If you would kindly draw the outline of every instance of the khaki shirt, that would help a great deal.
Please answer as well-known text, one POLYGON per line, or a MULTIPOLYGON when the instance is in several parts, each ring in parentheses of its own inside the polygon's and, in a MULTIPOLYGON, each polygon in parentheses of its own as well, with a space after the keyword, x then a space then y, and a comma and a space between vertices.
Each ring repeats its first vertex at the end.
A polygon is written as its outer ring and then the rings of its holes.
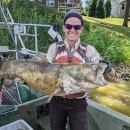
MULTIPOLYGON (((91 63, 89 62, 94 63, 99 63, 99 60, 103 59, 102 58, 95 48, 93 46, 89 45, 87 46, 87 50, 86 54, 87 58, 88 58, 87 63, 91 63)), ((52 62, 54 61, 56 56, 56 52, 57 48, 56 47, 56 43, 52 43, 54 44, 51 44, 48 50, 47 54, 47 58, 50 63, 54 63, 52 62)), ((76 42, 74 46, 70 48, 68 43, 67 42, 65 38, 64 42, 66 46, 66 47, 68 50, 68 51, 72 52, 76 50, 77 49, 79 44, 80 44, 80 39, 76 42)), ((79 99, 85 97, 86 97, 87 93, 87 91, 83 97, 80 97, 75 99, 79 99)))
MULTIPOLYGON (((99 60, 103 59, 102 58, 98 52, 93 46, 89 45, 88 44, 87 49, 86 55, 88 59, 87 58, 87 63, 91 63, 89 62, 94 63, 99 63, 99 60)), ((47 54, 47 58, 50 63, 54 63, 53 62, 56 56, 56 52, 57 48, 56 47, 56 43, 52 43, 54 44, 51 44, 48 50, 47 54)), ((68 51, 72 52, 76 50, 77 49, 80 42, 80 39, 76 42, 74 46, 70 48, 68 43, 67 42, 65 38, 64 42, 66 46, 66 47, 68 50, 68 51)))

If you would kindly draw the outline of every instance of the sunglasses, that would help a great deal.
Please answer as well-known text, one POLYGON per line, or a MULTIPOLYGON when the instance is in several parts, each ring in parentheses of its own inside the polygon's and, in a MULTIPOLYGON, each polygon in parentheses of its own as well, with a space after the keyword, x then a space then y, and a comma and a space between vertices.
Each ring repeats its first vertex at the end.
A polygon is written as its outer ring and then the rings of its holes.
POLYGON ((64 24, 65 28, 70 30, 70 29, 74 28, 76 30, 80 30, 82 26, 83 25, 74 25, 68 24, 64 24))

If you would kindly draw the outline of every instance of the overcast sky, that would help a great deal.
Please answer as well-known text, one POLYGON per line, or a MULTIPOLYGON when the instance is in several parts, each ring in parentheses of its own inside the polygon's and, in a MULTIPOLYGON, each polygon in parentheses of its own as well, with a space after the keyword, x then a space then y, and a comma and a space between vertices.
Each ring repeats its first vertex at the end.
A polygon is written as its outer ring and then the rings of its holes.
POLYGON ((82 6, 85 7, 86 5, 85 1, 87 0, 80 0, 83 2, 82 6))

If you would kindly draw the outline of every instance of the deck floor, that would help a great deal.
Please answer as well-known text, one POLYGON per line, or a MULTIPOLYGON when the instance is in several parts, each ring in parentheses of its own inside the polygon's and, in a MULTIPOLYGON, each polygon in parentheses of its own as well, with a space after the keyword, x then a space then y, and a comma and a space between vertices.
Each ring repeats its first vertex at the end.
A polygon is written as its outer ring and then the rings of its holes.
MULTIPOLYGON (((47 130, 51 130, 50 127, 50 123, 49 118, 45 121, 44 122, 44 129, 47 130)), ((68 123, 66 126, 66 130, 70 130, 69 127, 68 123)))

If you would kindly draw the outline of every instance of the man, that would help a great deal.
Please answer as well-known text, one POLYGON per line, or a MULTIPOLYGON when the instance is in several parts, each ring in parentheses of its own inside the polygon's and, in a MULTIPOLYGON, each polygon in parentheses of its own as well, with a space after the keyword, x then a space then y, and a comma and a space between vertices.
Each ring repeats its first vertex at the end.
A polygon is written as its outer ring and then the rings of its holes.
MULTIPOLYGON (((111 80, 114 78, 115 72, 111 65, 111 63, 107 60, 103 60, 99 54, 93 46, 89 45, 82 44, 80 41, 80 34, 82 33, 83 29, 83 19, 79 12, 73 11, 69 11, 64 17, 64 23, 62 27, 63 30, 65 34, 65 40, 62 42, 55 43, 51 44, 48 50, 47 54, 47 58, 50 63, 66 63, 64 62, 73 63, 77 63, 75 62, 82 63, 95 63, 104 62, 108 65, 104 73, 104 76, 106 80, 111 80)), ((84 93, 78 93, 74 94, 71 94, 64 97, 60 97, 54 96, 51 101, 50 104, 50 116, 51 130, 65 130, 65 126, 67 121, 67 117, 69 116, 69 120, 70 130, 88 130, 87 121, 87 105, 85 97, 87 95, 84 93)))

